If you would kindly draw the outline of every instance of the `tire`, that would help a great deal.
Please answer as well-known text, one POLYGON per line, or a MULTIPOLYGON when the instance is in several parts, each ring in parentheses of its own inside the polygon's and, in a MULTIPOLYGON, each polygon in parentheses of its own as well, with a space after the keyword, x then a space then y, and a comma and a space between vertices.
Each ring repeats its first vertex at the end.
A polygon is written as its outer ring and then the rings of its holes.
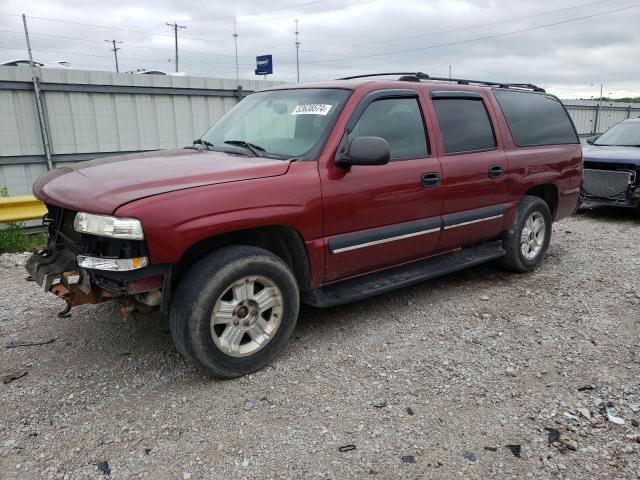
POLYGON ((282 350, 296 326, 300 301, 298 285, 292 272, 280 258, 263 249, 250 246, 230 246, 219 249, 203 258, 195 264, 186 272, 173 297, 170 310, 170 325, 173 338, 178 350, 187 360, 219 378, 234 378, 254 372, 268 363, 282 350))
POLYGON ((503 267, 516 272, 527 272, 532 270, 540 264, 549 246, 552 228, 552 217, 546 202, 539 197, 525 195, 516 213, 512 226, 505 234, 504 243, 506 254, 500 262, 503 267), (544 232, 540 231, 532 237, 530 231, 532 225, 540 225, 540 221, 544 222, 544 232), (528 246, 525 246, 522 236, 528 232, 528 246))

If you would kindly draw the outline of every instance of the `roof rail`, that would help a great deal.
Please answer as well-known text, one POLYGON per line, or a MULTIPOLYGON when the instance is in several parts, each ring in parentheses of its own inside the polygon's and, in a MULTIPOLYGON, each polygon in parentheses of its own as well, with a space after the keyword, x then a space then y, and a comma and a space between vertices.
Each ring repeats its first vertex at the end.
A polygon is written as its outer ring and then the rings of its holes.
POLYGON ((537 86, 529 83, 510 83, 465 79, 442 77, 434 77, 422 72, 389 72, 387 73, 378 73, 358 75, 340 78, 337 80, 347 80, 371 77, 397 75, 401 75, 398 80, 419 82, 422 81, 454 82, 461 85, 471 85, 469 84, 488 86, 494 86, 502 88, 512 88, 532 90, 536 92, 546 92, 543 88, 537 86))

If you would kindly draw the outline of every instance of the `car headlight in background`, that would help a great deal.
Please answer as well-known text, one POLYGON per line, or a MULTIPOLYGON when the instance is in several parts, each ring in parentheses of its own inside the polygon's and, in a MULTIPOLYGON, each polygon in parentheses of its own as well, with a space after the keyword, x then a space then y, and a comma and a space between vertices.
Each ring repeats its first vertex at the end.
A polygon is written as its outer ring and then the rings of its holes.
POLYGON ((140 240, 144 240, 144 235, 141 222, 137 219, 125 218, 120 218, 109 216, 90 214, 91 213, 78 212, 75 217, 74 224, 74 228, 77 232, 119 239, 140 240))

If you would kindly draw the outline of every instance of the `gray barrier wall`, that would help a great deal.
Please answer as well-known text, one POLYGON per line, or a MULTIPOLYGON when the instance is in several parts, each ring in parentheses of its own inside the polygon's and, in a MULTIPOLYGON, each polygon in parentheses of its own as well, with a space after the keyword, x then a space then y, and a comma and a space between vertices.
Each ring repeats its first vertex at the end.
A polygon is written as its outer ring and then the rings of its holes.
POLYGON ((640 104, 634 103, 629 104, 617 102, 601 102, 590 100, 562 100, 567 109, 574 123, 583 143, 586 137, 602 133, 612 126, 626 119, 640 116, 640 104))
MULTIPOLYGON (((240 91, 235 80, 206 78, 124 74, 106 72, 63 69, 38 69, 54 165, 122 153, 179 147, 189 145, 248 93, 282 83, 260 80, 240 80, 240 91)), ((36 178, 46 171, 46 164, 36 109, 30 69, 21 67, 0 67, 0 186, 7 186, 10 195, 30 194, 32 185, 36 178)), ((627 118, 640 116, 640 105, 578 100, 564 100, 583 142, 590 135, 601 133, 611 126, 627 118)))
MULTIPOLYGON (((53 160, 54 164, 122 153, 179 147, 189 145, 248 93, 283 83, 260 80, 241 80, 239 90, 235 80, 172 76, 121 74, 106 72, 63 69, 38 69, 53 160)), ((18 67, 0 67, 0 186, 7 186, 10 195, 30 194, 33 181, 46 170, 46 162, 38 120, 30 68, 18 67)))

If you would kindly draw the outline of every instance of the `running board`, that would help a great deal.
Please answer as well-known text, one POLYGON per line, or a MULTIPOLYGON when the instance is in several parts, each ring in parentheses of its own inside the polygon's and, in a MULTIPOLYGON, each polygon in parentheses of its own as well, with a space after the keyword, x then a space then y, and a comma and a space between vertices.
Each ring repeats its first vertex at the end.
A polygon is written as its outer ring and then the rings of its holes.
POLYGON ((500 240, 498 240, 463 249, 450 253, 382 271, 323 287, 303 293, 302 301, 307 304, 318 307, 330 307, 356 301, 434 278, 503 257, 506 253, 500 240))

